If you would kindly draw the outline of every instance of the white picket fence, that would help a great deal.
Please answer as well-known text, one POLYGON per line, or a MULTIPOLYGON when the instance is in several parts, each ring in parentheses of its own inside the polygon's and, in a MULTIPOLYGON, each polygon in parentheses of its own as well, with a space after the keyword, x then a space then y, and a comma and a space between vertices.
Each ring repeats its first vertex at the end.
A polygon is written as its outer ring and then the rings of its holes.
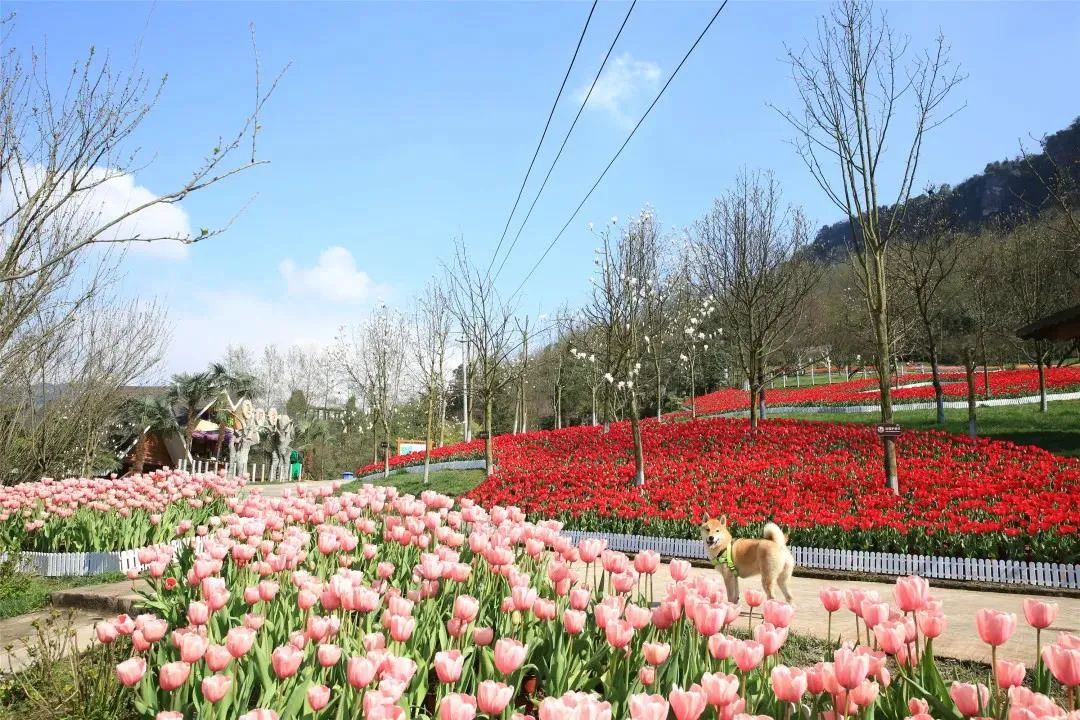
MULTIPOLYGON (((278 467, 276 478, 272 465, 265 463, 250 463, 241 474, 236 464, 218 460, 199 460, 189 461, 181 457, 177 469, 195 474, 200 473, 216 473, 224 470, 228 478, 243 474, 253 483, 276 482, 293 482, 289 476, 290 468, 289 463, 278 467)), ((303 481, 303 467, 302 465, 296 482, 303 481)))
MULTIPOLYGON (((1006 560, 944 557, 821 548, 791 547, 797 564, 801 567, 899 576, 915 574, 928 578, 1071 589, 1080 589, 1080 565, 1006 560)), ((141 570, 143 566, 138 562, 138 549, 111 552, 59 553, 26 552, 20 555, 24 568, 45 576, 82 576, 112 571, 141 570)), ((577 542, 584 538, 605 539, 610 549, 633 553, 645 549, 655 550, 663 556, 702 560, 708 559, 701 540, 592 532, 564 531, 565 535, 577 542)), ((176 539, 171 544, 179 551, 182 542, 176 539)), ((201 539, 196 538, 196 549, 201 545, 201 539)))
MULTIPOLYGON (((1026 585, 1068 589, 1080 589, 1080 565, 1006 560, 944 557, 821 548, 791 547, 797 565, 801 567, 900 576, 913 574, 933 579, 1026 585)), ((565 535, 577 541, 583 538, 598 538, 606 540, 610 549, 633 553, 645 549, 654 550, 665 556, 704 560, 707 556, 702 542, 697 540, 592 532, 565 531, 565 535)))
MULTIPOLYGON (((138 560, 138 549, 117 551, 55 553, 33 552, 23 552, 18 556, 23 570, 47 577, 59 577, 84 576, 117 571, 126 573, 131 570, 141 570, 145 567, 138 560)), ((175 540, 170 543, 177 552, 182 548, 182 540, 175 540)), ((196 538, 196 550, 201 548, 201 538, 196 538)))

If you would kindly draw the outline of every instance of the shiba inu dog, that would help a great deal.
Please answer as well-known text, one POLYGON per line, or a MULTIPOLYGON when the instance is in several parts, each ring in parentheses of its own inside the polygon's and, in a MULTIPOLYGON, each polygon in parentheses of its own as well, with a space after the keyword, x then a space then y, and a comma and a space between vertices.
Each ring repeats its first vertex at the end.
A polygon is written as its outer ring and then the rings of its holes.
POLYGON ((762 539, 741 538, 736 540, 730 533, 726 515, 719 518, 706 516, 701 526, 701 536, 712 564, 719 570, 725 582, 729 601, 738 602, 739 596, 738 579, 760 575, 763 589, 769 599, 775 598, 778 587, 788 603, 792 598, 786 584, 794 569, 794 558, 787 546, 787 538, 778 526, 771 522, 765 524, 762 539))

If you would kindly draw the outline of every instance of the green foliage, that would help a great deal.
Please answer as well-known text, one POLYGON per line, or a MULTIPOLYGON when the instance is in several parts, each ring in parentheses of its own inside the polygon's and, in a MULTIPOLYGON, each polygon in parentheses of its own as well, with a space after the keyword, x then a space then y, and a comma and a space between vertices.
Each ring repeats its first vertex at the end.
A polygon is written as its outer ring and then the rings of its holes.
MULTIPOLYGON (((1037 404, 979 408, 977 417, 979 436, 1028 445, 1034 445, 1062 455, 1080 457, 1080 401, 1056 401, 1048 404, 1048 412, 1041 413, 1037 404)), ((936 424, 935 410, 901 410, 896 413, 896 421, 906 428, 917 430, 940 429, 959 434, 967 434, 967 409, 948 409, 946 413, 946 422, 943 427, 936 424)), ((789 417, 820 422, 874 424, 881 421, 876 414, 809 414, 789 417)))
MULTIPOLYGON (((417 495, 426 490, 431 490, 454 497, 465 494, 480 484, 485 478, 484 470, 479 469, 472 470, 442 470, 430 472, 428 484, 424 484, 422 473, 407 473, 403 471, 393 472, 387 479, 377 478, 365 481, 368 484, 396 487, 401 493, 417 495)), ((355 492, 363 483, 356 481, 343 485, 340 492, 355 492)))
POLYGON ((6 676, 0 682, 0 718, 32 717, 36 720, 133 720, 138 717, 132 704, 132 694, 123 692, 115 673, 115 665, 131 655, 130 640, 121 638, 109 645, 96 644, 88 651, 80 653, 73 647, 75 613, 53 612, 45 618, 34 622, 35 635, 22 643, 33 662, 27 669, 6 676))
POLYGON ((0 620, 13 617, 44 608, 49 604, 49 597, 52 592, 77 587, 122 581, 126 576, 120 572, 104 573, 91 576, 47 578, 32 574, 14 571, 14 565, 5 560, 0 565, 0 620))

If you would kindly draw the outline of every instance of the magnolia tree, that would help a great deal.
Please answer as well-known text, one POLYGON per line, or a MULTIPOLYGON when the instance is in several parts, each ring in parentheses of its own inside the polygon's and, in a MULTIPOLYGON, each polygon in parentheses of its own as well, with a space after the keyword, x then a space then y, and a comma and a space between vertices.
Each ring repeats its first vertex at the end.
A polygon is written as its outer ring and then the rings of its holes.
POLYGON ((677 344, 680 350, 679 361, 688 374, 690 391, 691 417, 697 419, 697 406, 696 402, 697 388, 696 381, 703 355, 710 350, 711 344, 722 338, 723 327, 714 327, 712 321, 717 308, 711 296, 707 295, 701 298, 696 298, 692 307, 683 308, 680 318, 681 331, 677 337, 677 344))
POLYGON ((651 211, 645 210, 620 231, 615 220, 599 234, 602 246, 596 250, 597 271, 592 280, 591 300, 584 308, 584 317, 597 331, 591 335, 596 347, 580 351, 596 357, 604 380, 604 415, 605 429, 615 413, 617 400, 624 400, 628 411, 633 441, 635 467, 634 484, 641 487, 645 481, 644 454, 640 426, 639 395, 642 390, 639 380, 643 361, 647 360, 647 338, 652 332, 649 322, 649 298, 653 291, 648 280, 653 277, 659 240, 655 219, 651 211))

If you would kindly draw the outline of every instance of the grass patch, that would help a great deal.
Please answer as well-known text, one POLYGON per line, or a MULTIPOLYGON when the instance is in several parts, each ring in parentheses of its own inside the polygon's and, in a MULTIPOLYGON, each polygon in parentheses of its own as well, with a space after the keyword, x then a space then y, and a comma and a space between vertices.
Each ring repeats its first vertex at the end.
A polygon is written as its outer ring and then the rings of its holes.
MULTIPOLYGON (((1060 455, 1080 457, 1080 401, 1056 401, 1048 403, 1048 412, 1040 413, 1037 404, 978 408, 977 413, 978 431, 980 436, 1027 445, 1034 445, 1060 455)), ((936 410, 910 410, 896 409, 894 413, 895 420, 905 428, 921 430, 938 429, 960 434, 967 434, 967 409, 945 409, 945 425, 936 424, 936 410)), ((846 414, 842 413, 787 414, 781 417, 823 422, 873 424, 879 423, 879 415, 875 413, 846 414)))
POLYGON ((51 578, 25 573, 14 573, 3 579, 0 595, 0 619, 6 619, 38 610, 48 606, 50 593, 70 588, 123 581, 126 574, 119 572, 111 572, 95 575, 76 577, 59 577, 51 578))
POLYGON ((474 469, 460 470, 448 469, 429 472, 429 481, 425 486, 422 473, 408 473, 403 470, 393 472, 386 478, 379 477, 362 482, 354 481, 343 485, 340 492, 356 492, 363 483, 379 486, 395 487, 403 494, 417 495, 426 490, 433 490, 442 494, 454 497, 465 494, 485 480, 485 473, 483 469, 474 469))

